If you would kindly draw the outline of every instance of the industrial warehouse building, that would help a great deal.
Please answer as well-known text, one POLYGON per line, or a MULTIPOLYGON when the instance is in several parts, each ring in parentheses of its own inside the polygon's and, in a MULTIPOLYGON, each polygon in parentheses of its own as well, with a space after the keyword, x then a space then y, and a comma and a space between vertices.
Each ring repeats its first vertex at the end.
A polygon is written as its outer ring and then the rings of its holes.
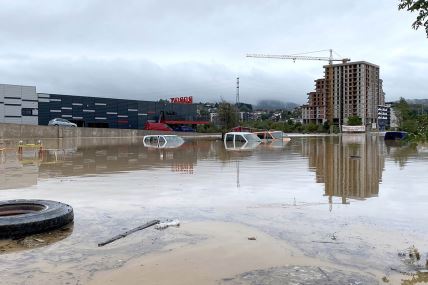
POLYGON ((75 123, 81 127, 96 127, 130 129, 143 129, 146 122, 151 121, 161 121, 170 125, 187 125, 206 124, 209 119, 198 116, 196 104, 188 104, 172 103, 164 101, 160 102, 119 99, 40 93, 36 93, 36 87, 4 84, 0 84, 0 123, 9 123, 41 125, 47 125, 50 120, 56 118, 63 118, 75 123))
POLYGON ((36 88, 32 86, 26 86, 12 85, 0 84, 0 123, 12 123, 23 124, 38 125, 38 98, 36 92, 36 88))

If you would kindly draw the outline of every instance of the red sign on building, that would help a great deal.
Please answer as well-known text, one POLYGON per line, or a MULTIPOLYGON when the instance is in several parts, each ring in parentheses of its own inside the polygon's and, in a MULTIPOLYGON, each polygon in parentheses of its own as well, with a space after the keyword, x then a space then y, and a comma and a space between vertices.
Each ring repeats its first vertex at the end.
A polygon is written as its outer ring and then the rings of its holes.
POLYGON ((172 103, 185 104, 192 104, 193 102, 193 97, 191 96, 187 96, 189 97, 178 97, 170 98, 170 102, 172 103))

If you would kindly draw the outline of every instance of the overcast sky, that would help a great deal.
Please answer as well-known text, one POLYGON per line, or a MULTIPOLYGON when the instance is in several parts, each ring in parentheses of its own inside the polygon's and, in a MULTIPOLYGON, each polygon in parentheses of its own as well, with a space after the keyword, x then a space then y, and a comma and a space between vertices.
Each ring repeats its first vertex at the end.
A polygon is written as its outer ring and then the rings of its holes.
MULTIPOLYGON (((151 100, 156 100, 179 96, 194 96, 195 101, 235 100, 236 76, 240 77, 242 102, 254 103, 261 99, 275 99, 303 104, 314 85, 313 80, 323 76, 323 62, 257 59, 244 57, 248 53, 289 54, 332 48, 344 57, 372 62, 379 65, 387 100, 396 100, 401 96, 407 98, 428 98, 428 42, 423 29, 415 31, 410 28, 416 15, 396 9, 399 1, 389 0, 225 0, 135 0, 131 1, 97 0, 0 0, 0 83, 35 85, 38 92, 151 100)), ((313 55, 328 56, 327 52, 313 55)))

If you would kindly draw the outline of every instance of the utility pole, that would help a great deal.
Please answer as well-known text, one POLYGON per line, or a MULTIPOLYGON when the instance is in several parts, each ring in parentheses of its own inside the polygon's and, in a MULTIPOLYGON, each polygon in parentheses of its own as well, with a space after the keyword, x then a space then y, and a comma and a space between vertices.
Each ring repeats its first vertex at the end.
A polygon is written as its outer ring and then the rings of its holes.
POLYGON ((236 101, 235 105, 237 114, 237 119, 239 123, 240 120, 240 114, 239 105, 240 101, 239 94, 239 77, 237 77, 236 80, 237 80, 236 83, 236 101))
POLYGON ((237 106, 240 102, 239 93, 239 77, 237 77, 236 86, 236 104, 237 106))

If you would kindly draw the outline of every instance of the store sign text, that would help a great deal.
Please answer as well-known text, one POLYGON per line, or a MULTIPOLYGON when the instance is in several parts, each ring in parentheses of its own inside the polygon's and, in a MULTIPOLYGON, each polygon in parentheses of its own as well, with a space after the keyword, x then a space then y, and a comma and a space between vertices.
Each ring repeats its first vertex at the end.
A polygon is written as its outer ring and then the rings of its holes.
POLYGON ((172 103, 187 104, 192 104, 193 102, 193 97, 191 96, 187 96, 189 97, 178 97, 170 98, 170 102, 172 103))

